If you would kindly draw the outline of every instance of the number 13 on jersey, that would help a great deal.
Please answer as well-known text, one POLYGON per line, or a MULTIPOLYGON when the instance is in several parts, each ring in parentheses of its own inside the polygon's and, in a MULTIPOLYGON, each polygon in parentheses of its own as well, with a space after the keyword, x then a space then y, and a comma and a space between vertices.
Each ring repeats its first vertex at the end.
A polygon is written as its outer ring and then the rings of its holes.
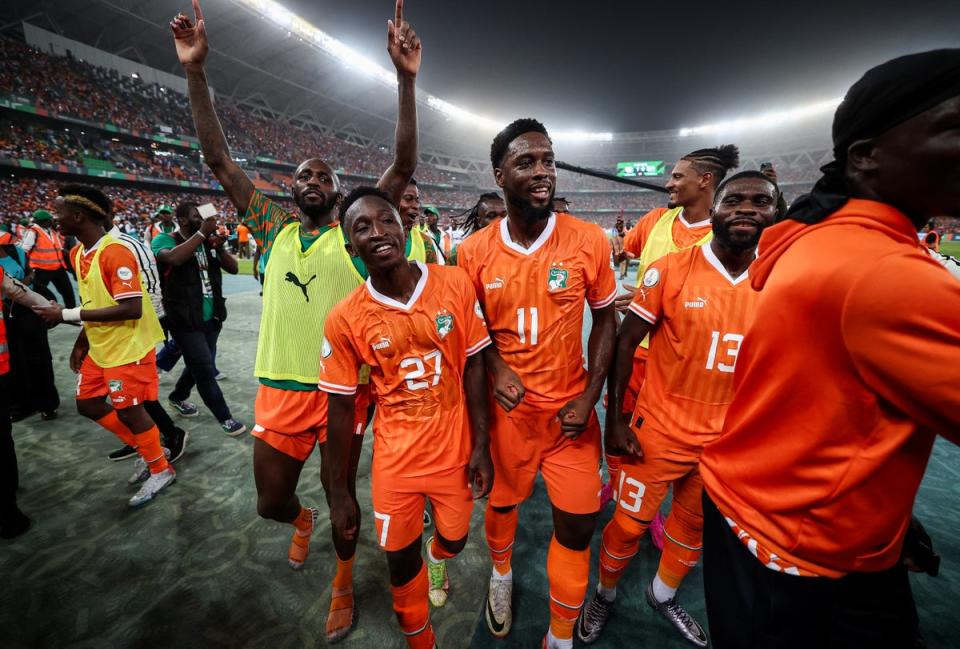
POLYGON ((716 370, 726 373, 734 373, 739 350, 744 337, 742 334, 732 333, 722 334, 718 331, 712 331, 711 336, 711 343, 706 363, 706 370, 716 370))

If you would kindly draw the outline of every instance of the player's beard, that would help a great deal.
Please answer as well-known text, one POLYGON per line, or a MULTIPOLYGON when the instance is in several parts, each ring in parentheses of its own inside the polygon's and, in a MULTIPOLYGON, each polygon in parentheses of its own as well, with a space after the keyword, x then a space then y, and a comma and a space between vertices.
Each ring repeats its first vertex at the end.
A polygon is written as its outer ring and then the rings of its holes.
POLYGON ((317 220, 330 214, 336 205, 340 194, 335 192, 331 195, 325 195, 325 200, 321 203, 308 203, 302 199, 302 195, 296 194, 294 196, 295 202, 301 211, 312 219, 317 220))
POLYGON ((763 231, 762 227, 757 228, 756 232, 748 238, 736 237, 732 237, 730 233, 730 228, 728 224, 714 220, 711 227, 714 237, 726 248, 738 252, 756 248, 763 231))
POLYGON ((529 222, 534 222, 547 219, 553 212, 552 208, 554 196, 554 192, 552 190, 549 199, 544 207, 540 208, 534 206, 528 197, 522 196, 517 199, 518 206, 523 217, 529 222))

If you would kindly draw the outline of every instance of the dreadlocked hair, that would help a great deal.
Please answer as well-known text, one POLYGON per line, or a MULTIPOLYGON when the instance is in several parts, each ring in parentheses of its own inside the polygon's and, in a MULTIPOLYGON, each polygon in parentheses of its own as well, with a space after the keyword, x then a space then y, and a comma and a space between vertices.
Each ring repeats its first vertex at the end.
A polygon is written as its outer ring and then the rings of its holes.
POLYGON ((736 168, 740 163, 738 146, 731 144, 726 144, 717 147, 697 150, 686 155, 682 159, 690 162, 692 167, 701 175, 708 173, 713 174, 715 188, 723 180, 729 170, 736 168))
POLYGON ((482 203, 487 200, 502 200, 499 194, 492 192, 482 193, 472 208, 454 217, 454 221, 459 227, 463 229, 464 237, 467 237, 480 229, 479 218, 479 210, 482 203))

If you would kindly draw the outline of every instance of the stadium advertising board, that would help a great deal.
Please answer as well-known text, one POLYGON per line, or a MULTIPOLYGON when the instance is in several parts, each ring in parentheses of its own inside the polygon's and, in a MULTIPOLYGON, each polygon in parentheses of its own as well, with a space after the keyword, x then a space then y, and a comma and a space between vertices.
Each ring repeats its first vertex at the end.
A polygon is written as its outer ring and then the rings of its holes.
POLYGON ((665 165, 664 161, 636 161, 632 162, 618 162, 616 174, 619 177, 641 177, 662 176, 665 171, 665 165))

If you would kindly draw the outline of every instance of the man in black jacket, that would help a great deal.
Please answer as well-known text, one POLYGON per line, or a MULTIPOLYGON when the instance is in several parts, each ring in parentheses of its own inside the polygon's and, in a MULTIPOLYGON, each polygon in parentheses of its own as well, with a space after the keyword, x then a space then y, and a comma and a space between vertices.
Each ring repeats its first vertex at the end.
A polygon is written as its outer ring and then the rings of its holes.
POLYGON ((205 404, 219 421, 224 432, 231 436, 241 435, 247 427, 233 418, 215 379, 214 358, 219 334, 226 316, 225 301, 222 294, 222 270, 235 275, 238 271, 237 261, 223 246, 224 240, 216 235, 216 213, 204 219, 200 212, 212 208, 211 204, 200 206, 192 202, 183 202, 175 210, 178 231, 156 235, 150 244, 160 267, 166 326, 183 353, 186 366, 169 397, 171 405, 183 416, 196 416, 197 408, 187 400, 195 383, 205 404))

